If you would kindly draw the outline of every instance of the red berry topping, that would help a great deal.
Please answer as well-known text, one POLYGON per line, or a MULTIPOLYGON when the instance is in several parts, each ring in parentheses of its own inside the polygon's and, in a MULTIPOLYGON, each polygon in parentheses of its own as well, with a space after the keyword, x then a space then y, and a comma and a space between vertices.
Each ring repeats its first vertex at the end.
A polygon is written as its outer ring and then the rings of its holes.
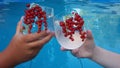
POLYGON ((79 31, 80 37, 82 40, 83 42, 86 37, 85 34, 86 36, 86 32, 84 32, 82 28, 83 28, 84 22, 80 15, 77 13, 73 12, 71 13, 75 16, 73 17, 71 17, 65 20, 65 22, 61 21, 59 22, 60 24, 58 25, 60 25, 62 29, 62 33, 63 32, 65 37, 68 37, 69 35, 69 39, 72 41, 74 41, 73 34, 75 34, 75 31, 79 31))
MULTIPOLYGON (((27 9, 25 10, 24 23, 25 24, 29 26, 28 33, 31 33, 32 25, 32 23, 36 23, 38 26, 38 33, 41 32, 42 25, 44 22, 44 25, 45 29, 43 30, 47 30, 47 21, 46 12, 42 10, 42 8, 38 5, 37 5, 29 9, 27 9), (38 20, 35 20, 36 16, 38 20)), ((30 4, 28 4, 25 6, 29 8, 30 6, 30 4)))

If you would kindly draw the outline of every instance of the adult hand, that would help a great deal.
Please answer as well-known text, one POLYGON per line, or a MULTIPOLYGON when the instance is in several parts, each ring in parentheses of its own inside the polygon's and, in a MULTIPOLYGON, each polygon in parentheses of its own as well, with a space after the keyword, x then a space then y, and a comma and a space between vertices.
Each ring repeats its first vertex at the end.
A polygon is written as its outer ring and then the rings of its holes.
MULTIPOLYGON (((93 55, 94 50, 96 46, 95 45, 94 40, 92 34, 90 30, 88 30, 87 33, 87 37, 83 45, 80 47, 76 49, 70 50, 74 56, 78 57, 78 58, 82 57, 83 58, 91 58, 93 55)), ((61 47, 61 50, 65 51, 69 49, 65 49, 64 47, 61 47)))
POLYGON ((23 20, 20 20, 17 27, 16 32, 16 33, 12 39, 9 45, 0 55, 0 68, 7 68, 14 67, 16 65, 26 61, 30 60, 36 56, 39 51, 40 49, 41 51, 41 49, 45 43, 47 43, 52 37, 53 35, 54 34, 48 31, 42 31, 39 33, 30 34, 24 35, 21 30, 22 30, 22 25, 21 27, 22 21, 23 20))

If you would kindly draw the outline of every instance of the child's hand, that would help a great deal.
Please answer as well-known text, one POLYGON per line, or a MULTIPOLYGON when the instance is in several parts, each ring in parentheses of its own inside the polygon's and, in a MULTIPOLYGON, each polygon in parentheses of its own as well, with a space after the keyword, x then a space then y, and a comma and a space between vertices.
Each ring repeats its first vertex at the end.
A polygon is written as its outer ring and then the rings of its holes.
POLYGON ((15 36, 14 36, 9 45, 1 54, 0 57, 1 58, 3 59, 0 59, 0 65, 4 66, 2 67, 0 67, 0 68, 7 67, 5 68, 10 67, 11 67, 23 62, 27 61, 35 57, 40 50, 43 46, 46 42, 47 43, 52 37, 53 35, 54 34, 46 31, 42 31, 41 33, 37 33, 31 34, 23 35, 21 31, 22 29, 21 25, 22 21, 20 19, 20 22, 18 24, 15 36))
MULTIPOLYGON (((95 47, 94 39, 93 39, 91 31, 88 30, 87 33, 87 38, 83 45, 80 47, 71 51, 73 55, 77 57, 88 58, 92 58, 94 50, 96 46, 95 47)), ((61 50, 68 50, 66 49, 62 47, 61 46, 61 50)))

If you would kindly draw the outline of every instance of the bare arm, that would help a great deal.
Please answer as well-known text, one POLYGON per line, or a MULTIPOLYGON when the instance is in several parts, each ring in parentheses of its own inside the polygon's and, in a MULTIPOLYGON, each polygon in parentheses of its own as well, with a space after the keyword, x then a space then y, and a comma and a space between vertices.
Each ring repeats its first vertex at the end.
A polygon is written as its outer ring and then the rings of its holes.
MULTIPOLYGON (((78 57, 83 58, 81 57, 85 58, 88 58, 105 67, 106 68, 120 68, 120 54, 114 53, 101 48, 95 45, 93 37, 91 31, 88 30, 87 33, 87 38, 84 44, 80 47, 76 49, 72 50, 72 54, 77 57, 80 58, 78 57)), ((66 50, 66 49, 62 47, 61 50, 66 50)))
POLYGON ((0 55, 0 68, 13 68, 14 66, 13 67, 14 64, 12 60, 12 57, 8 57, 8 56, 2 53, 0 55))
POLYGON ((46 43, 51 39, 54 34, 48 31, 41 31, 40 33, 36 33, 32 34, 23 35, 21 31, 22 27, 21 26, 22 20, 20 20, 17 27, 16 33, 12 39, 8 47, 1 53, 0 54, 0 68, 12 68, 19 64, 32 59, 35 57, 42 48, 44 45, 46 43))
POLYGON ((93 55, 90 59, 105 67, 106 68, 120 68, 120 55, 116 53, 111 52, 96 46, 94 49, 93 55))

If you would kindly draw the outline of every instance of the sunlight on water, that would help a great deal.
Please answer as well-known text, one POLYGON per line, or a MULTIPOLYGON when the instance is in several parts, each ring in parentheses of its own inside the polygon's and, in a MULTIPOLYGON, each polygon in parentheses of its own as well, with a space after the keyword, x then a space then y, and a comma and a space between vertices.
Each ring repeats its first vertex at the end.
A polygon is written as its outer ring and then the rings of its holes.
MULTIPOLYGON (((66 2, 58 5, 58 4, 55 3, 55 5, 50 3, 40 3, 44 6, 49 6, 55 9, 55 15, 56 15, 63 11, 66 12, 70 11, 71 10, 76 10, 83 18, 85 22, 85 28, 88 29, 92 30, 93 35, 95 39, 96 44, 102 47, 106 47, 107 50, 107 47, 114 48, 110 51, 120 49, 119 42, 120 44, 120 3, 100 3, 82 2, 68 2, 66 1, 66 2), (55 6, 56 5, 58 6, 55 6)), ((45 45, 45 46, 40 52, 36 58, 32 60, 32 65, 31 62, 27 62, 22 64, 15 68, 41 68, 39 67, 46 68, 80 68, 81 65, 77 59, 70 54, 72 53, 64 52, 60 51, 60 45, 57 41, 56 38, 53 38, 49 43, 45 45)), ((0 36, 1 34, 0 40, 1 44, 0 47, 0 51, 4 50, 7 46, 15 32, 17 23, 21 16, 25 14, 24 13, 25 4, 19 3, 10 3, 10 4, 3 5, 5 4, 0 5, 0 36), (17 7, 17 11, 16 9, 17 7)), ((97 64, 87 59, 82 59, 83 61, 83 67, 86 68, 90 68, 88 67, 95 68, 102 68, 102 66, 100 66, 97 64)), ((54 27, 52 26, 54 25, 50 24, 51 27, 54 27)), ((55 16, 51 15, 52 16, 54 17, 55 16)))

